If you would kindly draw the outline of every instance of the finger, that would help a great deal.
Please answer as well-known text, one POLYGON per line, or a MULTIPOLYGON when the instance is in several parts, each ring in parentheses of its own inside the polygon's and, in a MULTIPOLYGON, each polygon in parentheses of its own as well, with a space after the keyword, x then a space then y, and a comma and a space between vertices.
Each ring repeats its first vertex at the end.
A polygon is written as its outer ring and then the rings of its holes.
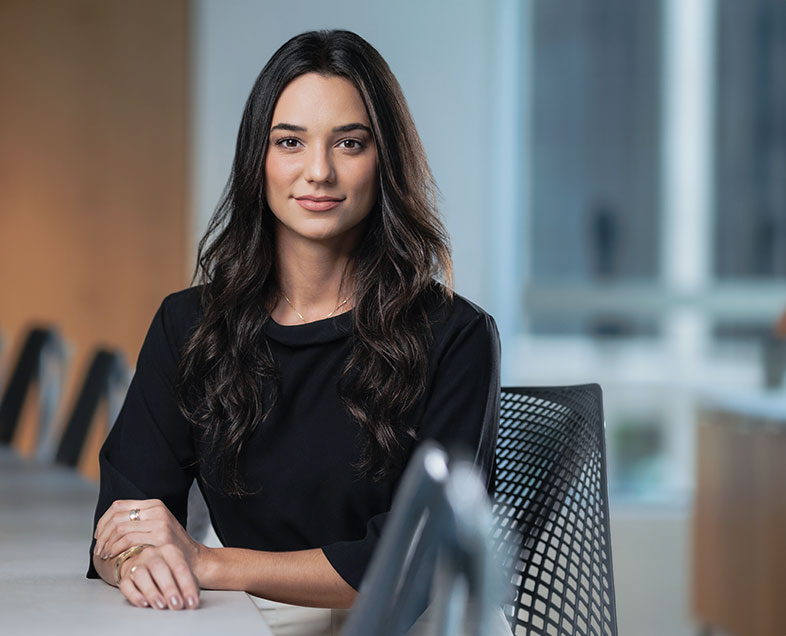
POLYGON ((164 507, 160 499, 130 500, 123 499, 114 501, 98 521, 94 535, 96 538, 103 531, 105 527, 113 521, 119 522, 123 521, 130 520, 129 515, 132 509, 138 509, 140 512, 140 517, 147 518, 159 508, 164 507))
POLYGON ((192 609, 196 609, 199 604, 199 587, 196 578, 187 563, 182 557, 170 565, 170 569, 179 588, 184 599, 186 607, 192 609))
POLYGON ((162 557, 158 557, 148 562, 148 569, 156 585, 160 589, 169 608, 174 610, 179 609, 183 609, 185 606, 182 594, 172 574, 169 564, 162 557))
POLYGON ((110 537, 114 534, 117 527, 120 524, 131 521, 129 512, 135 508, 120 508, 117 506, 118 502, 115 502, 102 517, 97 525, 94 535, 96 540, 95 553, 100 553, 110 537))
POLYGON ((158 587, 153 580, 145 564, 134 564, 128 571, 126 578, 132 581, 149 606, 160 609, 165 609, 167 606, 164 597, 158 587))
POLYGON ((118 538, 110 544, 106 544, 101 553, 101 559, 107 559, 114 558, 126 550, 134 546, 143 544, 156 545, 153 533, 140 532, 122 536, 118 538))
POLYGON ((131 604, 137 607, 149 607, 150 605, 144 594, 138 589, 134 582, 126 577, 120 581, 118 588, 131 604))
POLYGON ((119 514, 128 514, 132 508, 141 508, 144 504, 144 500, 115 500, 105 512, 99 520, 96 526, 95 536, 97 537, 119 514))
POLYGON ((135 536, 146 535, 146 539, 143 543, 154 543, 150 538, 159 528, 159 523, 155 521, 148 522, 124 522, 107 528, 105 533, 97 539, 94 552, 103 558, 107 558, 119 553, 123 549, 113 551, 113 546, 117 546, 123 539, 133 534, 135 536))
POLYGON ((128 543, 127 537, 132 536, 145 535, 143 542, 155 545, 161 545, 168 542, 167 523, 160 519, 152 518, 146 521, 122 521, 106 528, 106 533, 97 539, 94 553, 102 555, 102 558, 108 558, 118 554, 135 543, 128 543), (126 547, 118 547, 122 545, 126 547))

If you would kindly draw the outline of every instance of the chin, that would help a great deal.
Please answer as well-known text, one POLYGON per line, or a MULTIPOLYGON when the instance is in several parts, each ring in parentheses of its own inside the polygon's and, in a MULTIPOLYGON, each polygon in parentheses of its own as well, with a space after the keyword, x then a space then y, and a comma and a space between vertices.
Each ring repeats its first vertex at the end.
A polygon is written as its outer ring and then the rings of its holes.
POLYGON ((345 238, 357 237, 361 234, 360 230, 361 222, 350 226, 333 223, 325 218, 323 223, 311 223, 296 229, 297 233, 304 238, 315 241, 324 241, 345 238))

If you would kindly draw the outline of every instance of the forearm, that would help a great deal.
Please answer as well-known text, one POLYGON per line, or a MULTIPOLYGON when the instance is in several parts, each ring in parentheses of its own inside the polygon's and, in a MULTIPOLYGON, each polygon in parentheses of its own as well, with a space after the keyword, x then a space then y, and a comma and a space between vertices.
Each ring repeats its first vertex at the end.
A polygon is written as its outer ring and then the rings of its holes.
POLYGON ((303 606, 338 608, 349 608, 354 601, 357 593, 335 570, 320 549, 314 549, 290 552, 269 552, 235 548, 215 548, 209 550, 197 569, 196 574, 202 588, 209 589, 243 590, 251 594, 271 600, 303 606))

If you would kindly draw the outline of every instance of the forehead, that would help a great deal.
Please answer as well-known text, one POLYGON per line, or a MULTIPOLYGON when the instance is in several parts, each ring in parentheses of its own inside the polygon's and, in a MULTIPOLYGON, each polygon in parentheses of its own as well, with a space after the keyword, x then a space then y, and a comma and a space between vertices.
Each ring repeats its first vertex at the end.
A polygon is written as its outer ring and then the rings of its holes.
POLYGON ((309 73, 295 78, 284 88, 275 106, 272 124, 285 123, 303 126, 307 128, 326 126, 332 127, 349 123, 360 123, 369 124, 368 114, 359 92, 351 81, 345 78, 336 76, 325 76, 314 73, 309 73))

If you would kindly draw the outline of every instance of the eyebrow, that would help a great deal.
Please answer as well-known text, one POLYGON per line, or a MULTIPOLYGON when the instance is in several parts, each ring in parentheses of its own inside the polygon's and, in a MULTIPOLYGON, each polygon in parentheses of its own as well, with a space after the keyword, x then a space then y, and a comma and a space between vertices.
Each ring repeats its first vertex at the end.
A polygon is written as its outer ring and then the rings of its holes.
MULTIPOLYGON (((351 123, 335 127, 331 130, 338 133, 343 132, 348 132, 356 130, 362 130, 372 136, 372 130, 367 126, 361 123, 351 123)), ((308 131, 305 127, 287 123, 278 123, 271 128, 271 132, 275 130, 282 130, 296 132, 304 132, 308 131)))

